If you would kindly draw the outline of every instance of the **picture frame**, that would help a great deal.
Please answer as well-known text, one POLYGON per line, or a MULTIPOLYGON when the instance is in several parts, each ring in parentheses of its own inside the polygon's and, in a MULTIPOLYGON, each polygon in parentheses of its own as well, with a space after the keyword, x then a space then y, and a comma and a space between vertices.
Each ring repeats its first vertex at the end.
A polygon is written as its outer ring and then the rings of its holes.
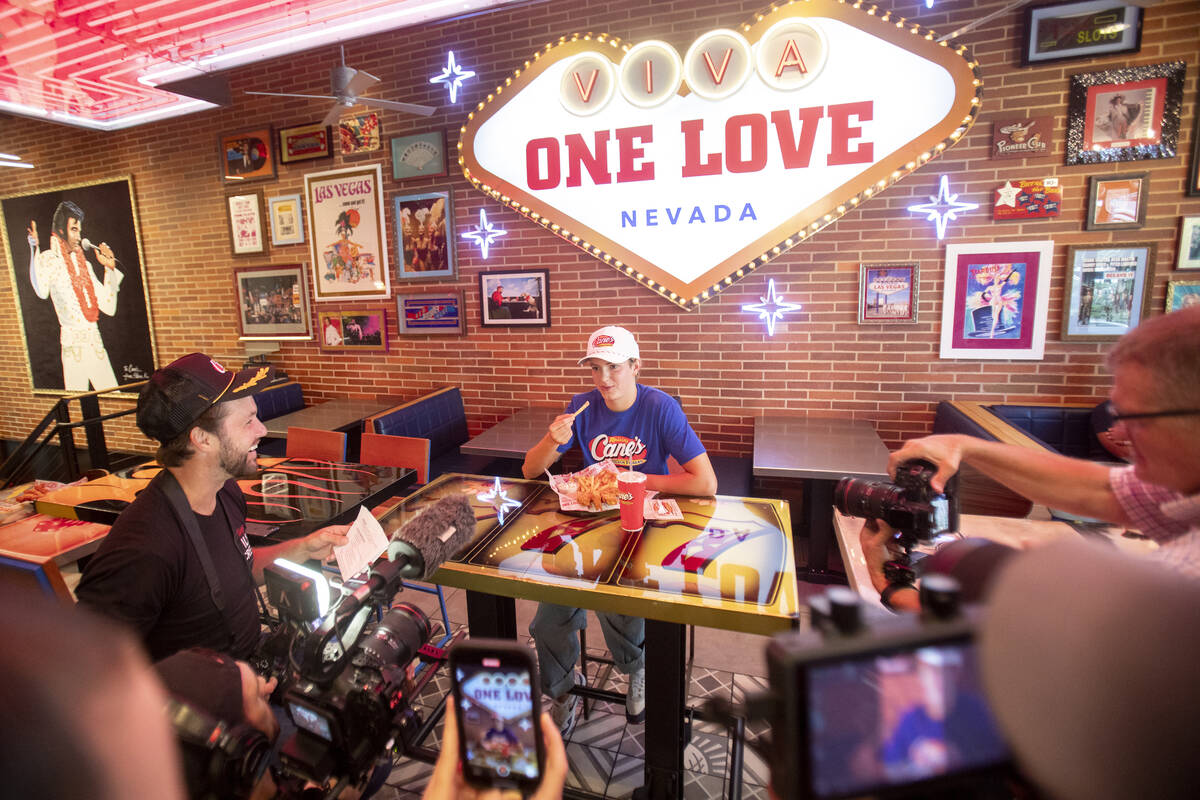
POLYGON ((1187 216, 1181 217, 1180 236, 1176 269, 1181 270, 1200 269, 1200 216, 1187 216))
POLYGON ((392 138, 390 144, 394 179, 399 180, 420 177, 441 177, 447 174, 445 130, 438 130, 392 138))
POLYGON ((1176 311, 1185 307, 1200 306, 1200 280, 1171 280, 1167 284, 1165 307, 1166 312, 1176 311))
POLYGON ((318 122, 314 122, 280 129, 278 133, 279 139, 279 162, 285 164, 333 157, 332 127, 318 122))
POLYGON ((1073 75, 1070 80, 1066 145, 1066 165, 1172 158, 1176 156, 1186 64, 1174 62, 1073 75))
MULTIPOLYGON (((10 356, 22 352, 33 395, 60 395, 107 389, 148 378, 158 363, 133 176, 122 175, 40 191, 0 197, 0 225, 22 341, 9 340, 10 356), (57 291, 70 276, 61 256, 54 258, 53 220, 60 205, 71 202, 84 213, 79 236, 108 247, 117 261, 114 269, 122 274, 115 287, 94 251, 83 250, 80 255, 91 274, 96 291, 94 324, 99 350, 93 359, 63 359, 59 304, 70 301, 73 291, 57 291), (31 277, 31 240, 36 243, 35 268, 31 277), (35 287, 33 276, 45 278, 35 287)), ((62 316, 89 315, 82 300, 62 309, 62 316)), ((117 397, 134 397, 136 392, 118 392, 117 397)))
POLYGON ((946 251, 940 357, 944 359, 985 359, 1039 360, 1043 357, 1048 311, 1053 244, 1051 240, 1011 241, 947 245, 946 251))
POLYGON ((267 249, 263 213, 263 193, 259 190, 226 195, 226 205, 232 254, 238 256, 264 253, 267 249))
POLYGON ((319 311, 318 316, 318 339, 321 350, 327 352, 386 352, 388 348, 386 317, 386 308, 373 306, 331 311, 319 311))
POLYGON ((233 272, 238 308, 239 340, 311 340, 310 311, 304 264, 283 266, 235 266, 233 272))
POLYGON ((1135 53, 1140 50, 1142 27, 1142 9, 1135 5, 1120 5, 1107 0, 1084 0, 1075 2, 1058 2, 1026 7, 1024 11, 1024 32, 1020 66, 1028 67, 1047 63, 1125 53, 1135 53))
POLYGON ((274 134, 270 126, 250 130, 221 134, 218 141, 222 179, 225 184, 239 184, 247 182, 271 179, 276 177, 274 134))
MULTIPOLYGON (((1200 112, 1197 111, 1192 140, 1193 145, 1192 149, 1190 170, 1186 194, 1190 196, 1200 196, 1200 112)), ((1200 91, 1198 91, 1196 103, 1193 108, 1200 109, 1200 91)))
POLYGON ((382 149, 382 132, 379 117, 376 112, 370 112, 341 118, 338 124, 338 136, 340 153, 344 156, 350 156, 374 152, 382 149))
POLYGON ((444 292, 412 294, 397 293, 397 334, 404 335, 447 334, 462 334, 464 330, 464 318, 465 310, 462 290, 449 290, 444 292))
POLYGON ((1155 243, 1123 243, 1115 245, 1073 245, 1068 247, 1067 272, 1060 336, 1061 341, 1112 341, 1136 327, 1149 313, 1155 266, 1156 247, 1155 243))
POLYGON ((1145 224, 1148 202, 1149 172, 1116 175, 1091 176, 1089 180, 1089 196, 1085 218, 1085 229, 1090 231, 1101 230, 1124 230, 1141 228, 1145 224))
POLYGON ((300 194, 290 194, 268 198, 271 238, 271 245, 276 246, 304 243, 304 220, 302 200, 300 194))
POLYGON ((860 263, 860 282, 858 300, 858 324, 905 324, 917 322, 917 301, 919 277, 918 263, 914 262, 898 263, 860 263))
POLYGON ((456 274, 455 243, 453 227, 453 193, 449 187, 440 187, 426 192, 396 196, 393 200, 394 220, 398 237, 397 254, 399 280, 428 280, 434 278, 454 278, 456 274))
POLYGON ((481 300, 481 324, 486 327, 547 327, 551 324, 549 282, 549 272, 545 269, 491 271, 479 273, 479 284, 481 300))
POLYGON ((385 233, 381 166, 373 164, 306 174, 304 178, 307 211, 309 244, 313 274, 314 297, 317 302, 347 300, 386 299, 390 297, 390 274, 385 233))

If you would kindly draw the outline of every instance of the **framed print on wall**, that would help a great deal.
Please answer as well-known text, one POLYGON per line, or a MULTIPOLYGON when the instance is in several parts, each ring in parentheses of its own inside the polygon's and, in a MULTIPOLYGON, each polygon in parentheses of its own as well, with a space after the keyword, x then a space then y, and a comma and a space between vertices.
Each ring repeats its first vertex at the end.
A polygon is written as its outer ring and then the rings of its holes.
POLYGON ((1067 165, 1169 158, 1176 156, 1181 111, 1185 64, 1183 61, 1072 75, 1069 89, 1066 158, 1067 165))
POLYGON ((333 311, 320 311, 318 317, 318 323, 320 350, 327 351, 387 352, 386 311, 383 307, 372 307, 333 311))
POLYGON ((461 334, 464 328, 463 321, 464 308, 463 301, 463 292, 459 290, 451 290, 446 292, 415 294, 397 294, 397 332, 402 335, 419 334, 461 334))
POLYGON ((1149 172, 1109 176, 1091 176, 1085 226, 1085 230, 1120 230, 1141 228, 1145 223, 1148 202, 1149 172))
POLYGON ((1026 7, 1024 14, 1024 33, 1021 66, 1123 53, 1137 53, 1140 49, 1142 17, 1141 8, 1133 5, 1121 5, 1108 0, 1086 0, 1082 2, 1063 2, 1026 7))
POLYGON ((274 178, 276 174, 274 158, 274 138, 272 129, 268 126, 260 129, 221 135, 219 141, 223 182, 227 184, 274 178))
POLYGON ((340 151, 343 156, 373 152, 382 149, 381 128, 378 114, 374 112, 342 118, 338 127, 340 151))
POLYGON ((393 138, 390 142, 393 168, 393 178, 398 180, 416 177, 437 177, 446 175, 446 138, 443 129, 429 132, 393 138))
POLYGON ((234 281, 239 304, 240 340, 280 340, 311 339, 310 316, 304 265, 297 264, 285 266, 234 267, 234 281))
POLYGON ((950 359, 994 359, 1039 360, 1043 356, 1048 308, 1053 241, 1042 240, 947 245, 946 253, 940 357, 950 359))
POLYGON ((1200 280, 1184 280, 1182 281, 1168 281, 1167 287, 1165 311, 1169 312, 1178 310, 1185 307, 1200 306, 1200 280))
POLYGON ((418 194, 401 195, 394 198, 394 218, 400 240, 398 246, 398 278, 404 280, 427 280, 433 278, 454 278, 456 268, 453 229, 452 191, 447 188, 418 194))
POLYGON ((916 323, 917 317, 918 264, 913 263, 864 263, 860 265, 860 280, 858 310, 858 323, 916 323))
POLYGON ((304 234, 301 196, 296 194, 268 198, 271 234, 271 244, 277 246, 282 245, 299 244, 304 243, 304 234))
POLYGON ((263 196, 261 190, 226 196, 226 200, 231 246, 233 255, 246 255, 266 252, 266 246, 263 216, 263 196))
POLYGON ((384 299, 390 297, 390 280, 384 230, 381 166, 377 164, 306 174, 304 180, 309 222, 309 236, 315 298, 318 302, 375 298, 384 299))
POLYGON ((1069 246, 1067 255, 1068 271, 1064 297, 1063 319, 1060 337, 1063 341, 1100 341, 1115 340, 1138 325, 1149 312, 1150 289, 1153 285, 1154 263, 1156 248, 1152 242, 1103 246, 1069 246))
POLYGON ((1187 269, 1200 269, 1200 216, 1181 217, 1181 229, 1176 269, 1182 270, 1187 269))
POLYGON ((109 388, 149 378, 157 363, 133 182, 129 175, 39 192, 0 198, 0 222, 22 342, 9 342, 10 356, 17 351, 24 353, 33 394, 60 395, 109 388), (63 356, 63 339, 82 345, 83 357, 63 356), (82 213, 76 246, 72 247, 72 213, 82 213), (60 318, 82 320, 72 333, 63 331, 60 318), (109 268, 100 260, 108 261, 105 245, 116 262, 109 268), (81 246, 84 238, 97 244, 93 249, 81 246))
POLYGON ((281 129, 279 133, 279 159, 281 163, 288 163, 332 157, 333 153, 331 126, 317 122, 281 129))
POLYGON ((536 270, 480 272, 481 312, 483 326, 550 326, 550 306, 548 270, 536 270))
MULTIPOLYGON (((1197 112, 1193 135, 1193 145, 1189 177, 1186 194, 1190 196, 1200 196, 1200 112, 1197 112)), ((1200 109, 1200 93, 1198 91, 1197 102, 1194 108, 1200 109)))

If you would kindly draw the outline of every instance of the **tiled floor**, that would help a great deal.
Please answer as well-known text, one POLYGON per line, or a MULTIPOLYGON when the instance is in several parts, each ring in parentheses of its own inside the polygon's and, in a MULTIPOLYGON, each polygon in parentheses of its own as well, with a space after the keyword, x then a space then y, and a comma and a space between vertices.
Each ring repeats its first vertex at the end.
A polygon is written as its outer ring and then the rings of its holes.
MULTIPOLYGON (((644 726, 626 723, 623 707, 595 701, 588 719, 581 719, 566 744, 569 764, 568 785, 611 798, 627 798, 643 782, 644 726)), ((765 637, 697 628, 694 665, 689 690, 688 706, 694 706, 713 696, 735 701, 766 686, 765 637)), ((731 739, 721 725, 696 720, 685 753, 685 798, 703 800, 725 797, 731 739)), ((402 758, 392 773, 387 787, 377 795, 385 800, 409 800, 420 796, 432 769, 431 765, 402 758)), ((766 798, 767 767, 761 757, 749 747, 744 749, 743 798, 766 798)), ((436 706, 448 691, 448 677, 442 670, 413 705, 424 711, 436 706)), ((446 600, 452 631, 466 626, 465 593, 459 590, 446 590, 446 600)), ((623 693, 627 679, 615 671, 600 682, 596 677, 604 665, 589 662, 589 683, 623 693)), ((401 599, 436 615, 437 600, 432 596, 408 590, 401 599)), ((517 601, 518 630, 525 636, 536 605, 530 602, 517 601)), ((597 656, 605 655, 600 627, 592 617, 588 637, 589 652, 597 656)), ((768 728, 761 722, 750 725, 747 738, 753 740, 768 728)), ((425 745, 438 749, 441 731, 440 726, 425 745)))

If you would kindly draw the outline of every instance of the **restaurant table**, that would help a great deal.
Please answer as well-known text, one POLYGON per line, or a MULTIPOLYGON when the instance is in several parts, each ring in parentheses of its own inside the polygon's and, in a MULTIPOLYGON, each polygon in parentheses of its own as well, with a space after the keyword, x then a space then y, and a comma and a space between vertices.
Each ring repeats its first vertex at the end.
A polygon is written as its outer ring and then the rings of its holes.
MULTIPOLYGON (((257 458, 259 469, 255 476, 238 480, 247 501, 246 534, 257 540, 284 541, 302 536, 327 525, 352 522, 361 504, 373 505, 399 493, 415 481, 415 472, 408 469, 294 458, 261 457, 257 458)), ((46 494, 36 502, 36 511, 49 516, 112 524, 120 513, 162 468, 156 462, 149 462, 84 483, 65 487, 46 494)))
POLYGON ((803 533, 808 536, 807 568, 799 571, 804 579, 813 582, 840 582, 841 577, 828 572, 828 556, 834 535, 832 514, 834 488, 840 479, 847 476, 875 480, 888 480, 886 469, 889 453, 869 421, 843 418, 812 418, 774 414, 756 417, 754 423, 753 472, 755 476, 783 477, 803 480, 803 533))
POLYGON ((404 398, 381 396, 374 399, 346 398, 337 398, 267 420, 263 423, 267 430, 267 437, 275 439, 286 439, 288 427, 301 427, 320 430, 343 432, 347 434, 347 461, 352 462, 358 457, 363 420, 403 402, 404 398))
MULTIPOLYGON (((1157 545, 1141 536, 1129 536, 1123 526, 1082 524, 1073 525, 1062 521, 989 516, 964 514, 960 516, 959 532, 940 537, 932 544, 922 544, 914 548, 914 553, 931 553, 939 546, 967 537, 984 538, 1019 549, 1026 549, 1060 540, 1086 536, 1103 539, 1118 549, 1136 554, 1147 554, 1156 549, 1157 545)), ((880 595, 872 583, 859 538, 865 519, 847 516, 835 510, 833 517, 837 543, 845 566, 850 587, 870 603, 878 604, 880 595)))
POLYGON ((523 459, 528 450, 544 436, 551 422, 563 412, 562 408, 531 407, 521 410, 492 426, 460 446, 460 452, 497 458, 523 459))
POLYGON ((110 529, 108 525, 76 519, 66 519, 39 514, 32 515, 0 526, 0 555, 31 561, 51 559, 60 566, 71 563, 94 552, 110 529))
POLYGON ((517 638, 514 597, 645 617, 646 661, 645 784, 639 794, 655 798, 682 798, 687 676, 685 625, 692 624, 767 635, 796 627, 799 613, 788 504, 778 500, 733 497, 677 498, 683 520, 649 520, 639 533, 622 533, 616 509, 597 513, 560 511, 558 496, 544 482, 451 474, 443 476, 414 493, 379 519, 389 535, 428 505, 446 496, 467 495, 476 517, 476 533, 470 544, 429 578, 435 583, 466 589, 470 635, 517 638))

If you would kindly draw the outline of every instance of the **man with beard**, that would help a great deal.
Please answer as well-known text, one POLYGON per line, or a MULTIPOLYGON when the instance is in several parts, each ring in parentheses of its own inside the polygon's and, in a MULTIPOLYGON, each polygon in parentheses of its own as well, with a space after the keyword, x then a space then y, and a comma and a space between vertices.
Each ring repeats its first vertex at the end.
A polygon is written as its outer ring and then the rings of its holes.
POLYGON ((154 662, 188 647, 208 647, 244 660, 255 652, 260 634, 255 585, 263 580, 263 567, 280 556, 297 562, 328 557, 335 545, 345 544, 347 526, 329 526, 305 537, 269 547, 251 548, 245 531, 246 503, 236 479, 256 473, 257 444, 267 431, 257 417, 253 395, 269 383, 270 367, 231 373, 206 355, 194 352, 153 373, 138 399, 137 423, 142 432, 161 443, 156 455, 164 468, 119 517, 85 571, 76 593, 81 605, 131 626, 141 637, 154 662))

